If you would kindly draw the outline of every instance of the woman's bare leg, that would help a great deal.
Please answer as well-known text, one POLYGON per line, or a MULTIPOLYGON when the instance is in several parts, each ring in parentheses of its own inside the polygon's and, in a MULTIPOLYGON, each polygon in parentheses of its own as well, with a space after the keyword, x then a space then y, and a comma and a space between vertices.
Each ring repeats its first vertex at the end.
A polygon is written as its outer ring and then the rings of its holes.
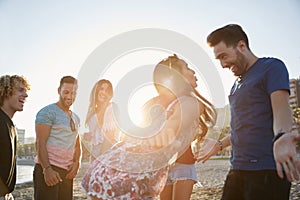
POLYGON ((194 180, 178 180, 180 181, 176 181, 173 186, 173 196, 172 200, 190 200, 191 195, 193 190, 193 186, 195 182, 194 180))
POLYGON ((163 190, 160 194, 160 200, 172 200, 173 185, 165 185, 164 189, 163 190))

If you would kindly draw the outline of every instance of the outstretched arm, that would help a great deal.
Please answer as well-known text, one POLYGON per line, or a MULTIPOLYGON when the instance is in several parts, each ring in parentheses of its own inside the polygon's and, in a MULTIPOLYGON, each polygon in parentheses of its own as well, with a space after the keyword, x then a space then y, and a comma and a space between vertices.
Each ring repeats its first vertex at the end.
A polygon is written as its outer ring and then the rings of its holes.
POLYGON ((230 136, 226 136, 221 140, 216 140, 209 138, 205 138, 204 140, 204 144, 202 148, 201 147, 198 153, 197 151, 197 158, 196 158, 198 162, 201 161, 204 163, 212 156, 218 153, 218 151, 219 151, 229 146, 230 146, 230 136))
MULTIPOLYGON (((165 117, 162 129, 160 130, 158 134, 148 140, 149 145, 153 148, 161 148, 166 146, 175 141, 177 137, 180 130, 187 130, 194 125, 194 120, 197 119, 200 114, 202 107, 195 98, 191 97, 181 97, 168 111, 165 117)), ((190 144, 195 136, 192 134, 187 134, 184 140, 190 144)), ((182 142, 184 141, 179 141, 182 142)))

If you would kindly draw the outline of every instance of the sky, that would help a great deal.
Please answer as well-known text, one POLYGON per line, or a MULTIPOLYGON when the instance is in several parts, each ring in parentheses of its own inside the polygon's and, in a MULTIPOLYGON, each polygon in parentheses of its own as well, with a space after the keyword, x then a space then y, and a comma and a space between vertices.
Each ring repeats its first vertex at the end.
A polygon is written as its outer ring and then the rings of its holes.
MULTIPOLYGON (((23 75, 27 78, 31 86, 23 112, 16 113, 13 119, 17 127, 26 130, 25 137, 35 137, 34 124, 36 113, 43 107, 58 100, 57 90, 60 78, 65 75, 71 75, 79 78, 79 87, 83 96, 78 98, 76 104, 81 120, 81 126, 84 126, 85 115, 84 111, 87 107, 88 95, 92 85, 97 79, 106 78, 112 81, 114 87, 120 86, 120 80, 139 66, 154 65, 177 49, 180 57, 187 58, 188 63, 195 69, 198 80, 198 90, 218 107, 224 106, 227 102, 227 94, 235 78, 230 71, 222 69, 218 62, 214 59, 213 50, 206 45, 206 37, 213 30, 229 23, 239 23, 248 35, 251 49, 257 57, 277 57, 284 61, 290 74, 290 78, 300 78, 300 0, 255 0, 251 1, 233 0, 222 1, 218 0, 201 0, 185 1, 167 0, 163 1, 157 0, 148 1, 138 0, 119 1, 115 0, 84 0, 62 1, 51 0, 38 1, 28 0, 24 1, 6 0, 0 0, 0 75, 13 74, 23 75), (204 64, 214 69, 216 73, 205 74, 196 67, 195 55, 199 52, 204 64), (162 31, 162 43, 166 42, 166 47, 162 44, 152 45, 152 41, 158 31, 162 31), (86 71, 87 67, 96 56, 98 63, 107 63, 97 68, 93 67, 86 71), (188 43, 186 53, 178 49, 188 43), (215 90, 211 80, 216 80, 217 85, 215 90), (140 36, 139 30, 147 30, 140 36), (138 46, 134 46, 135 42, 140 42, 138 46), (176 47, 170 47, 174 42, 176 47), (145 46, 141 44, 145 40, 145 46), (116 53, 112 57, 111 52, 116 53)), ((134 105, 141 105, 144 100, 154 95, 150 87, 145 94, 145 89, 130 93, 134 105)))

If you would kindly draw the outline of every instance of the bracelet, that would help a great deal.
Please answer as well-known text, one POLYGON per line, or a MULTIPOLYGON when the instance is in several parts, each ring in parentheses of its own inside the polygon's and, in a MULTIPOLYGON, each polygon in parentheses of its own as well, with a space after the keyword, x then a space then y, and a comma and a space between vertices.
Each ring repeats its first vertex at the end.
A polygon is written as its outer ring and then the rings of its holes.
POLYGON ((221 141, 219 139, 217 142, 219 146, 220 151, 224 150, 223 149, 223 145, 221 141))
POLYGON ((51 166, 51 165, 46 166, 48 167, 43 168, 43 175, 47 169, 52 167, 51 166))
POLYGON ((273 141, 273 143, 277 140, 283 135, 287 132, 279 132, 278 134, 274 136, 273 141))

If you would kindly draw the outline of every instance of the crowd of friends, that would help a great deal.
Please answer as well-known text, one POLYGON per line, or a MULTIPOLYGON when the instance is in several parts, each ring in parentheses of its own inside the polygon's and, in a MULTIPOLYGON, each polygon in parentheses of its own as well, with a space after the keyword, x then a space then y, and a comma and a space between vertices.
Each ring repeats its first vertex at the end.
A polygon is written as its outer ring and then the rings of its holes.
MULTIPOLYGON (((90 199, 138 199, 189 200, 194 186, 197 181, 195 162, 204 162, 224 148, 231 145, 232 151, 230 160, 231 166, 226 178, 221 199, 227 200, 238 199, 289 199, 291 182, 300 179, 300 159, 297 155, 296 144, 300 139, 300 134, 291 132, 293 119, 289 101, 290 88, 288 71, 284 63, 276 58, 257 57, 250 49, 247 35, 238 24, 229 24, 213 31, 207 38, 207 43, 213 50, 215 57, 224 69, 230 69, 236 79, 228 96, 231 110, 230 135, 219 140, 210 139, 206 137, 208 130, 216 124, 217 114, 213 104, 201 95, 197 89, 197 79, 194 72, 185 61, 175 54, 161 60, 155 67, 152 78, 157 95, 146 102, 141 110, 143 114, 140 137, 127 134, 118 123, 119 108, 113 101, 113 85, 109 80, 101 79, 95 83, 90 93, 89 104, 84 124, 89 131, 79 134, 80 117, 70 109, 75 100, 79 84, 76 78, 67 75, 61 78, 57 92, 59 97, 57 102, 49 104, 38 111, 35 121, 37 155, 36 155, 33 176, 34 200, 71 200, 73 196, 73 181, 80 168, 82 156, 82 144, 88 144, 90 151, 90 164, 81 182, 81 186, 90 199), (203 144, 198 151, 193 151, 192 144, 203 144)), ((17 111, 22 111, 30 88, 29 84, 23 76, 15 75, 2 75, 0 79, 0 193, 0 200, 11 200, 16 181, 16 163, 17 133, 12 118, 17 111)))

